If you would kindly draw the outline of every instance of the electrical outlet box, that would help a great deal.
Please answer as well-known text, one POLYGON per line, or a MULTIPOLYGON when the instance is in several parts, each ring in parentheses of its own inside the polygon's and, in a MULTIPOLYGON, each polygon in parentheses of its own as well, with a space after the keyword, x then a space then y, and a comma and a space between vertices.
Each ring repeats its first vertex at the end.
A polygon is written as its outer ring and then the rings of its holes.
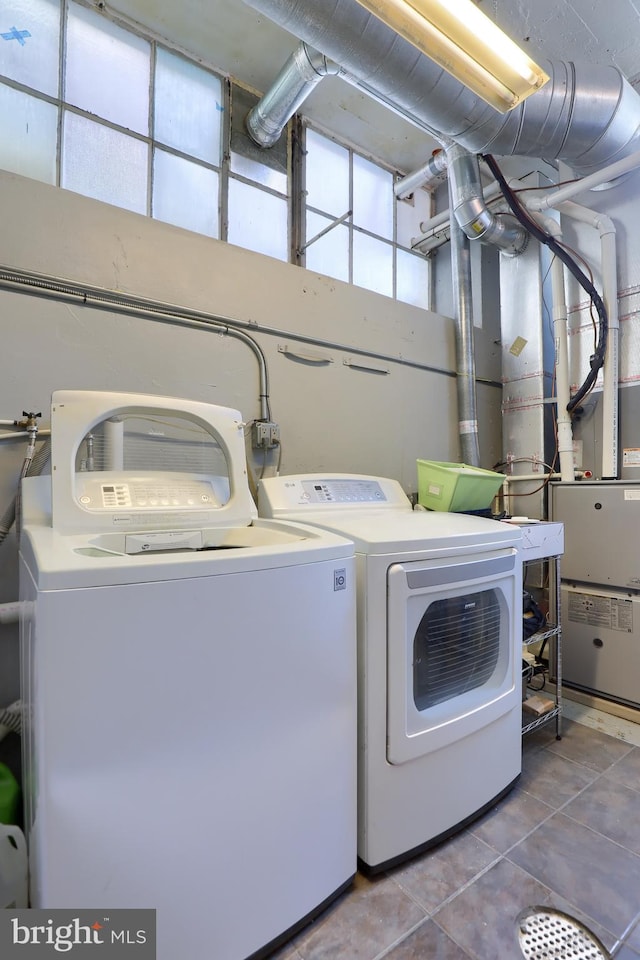
POLYGON ((278 445, 280 441, 280 429, 277 423, 269 421, 254 421, 253 428, 253 444, 254 448, 272 448, 278 445))
POLYGON ((270 426, 271 427, 270 434, 270 446, 277 446, 280 441, 280 430, 279 425, 275 423, 271 423, 270 426))

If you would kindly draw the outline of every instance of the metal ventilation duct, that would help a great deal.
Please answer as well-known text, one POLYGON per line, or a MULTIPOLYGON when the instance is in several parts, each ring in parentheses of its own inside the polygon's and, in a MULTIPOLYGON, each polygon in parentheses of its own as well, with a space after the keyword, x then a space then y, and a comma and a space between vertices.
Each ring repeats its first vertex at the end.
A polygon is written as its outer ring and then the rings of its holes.
POLYGON ((496 217, 488 208, 484 199, 480 176, 478 158, 456 143, 446 149, 450 189, 450 208, 454 213, 457 222, 468 238, 493 244, 506 253, 516 255, 522 252, 527 245, 529 234, 514 218, 496 217))
POLYGON ((339 75, 341 68, 316 50, 302 42, 292 54, 269 91, 249 113, 246 121, 248 132, 255 142, 264 147, 271 147, 277 142, 288 120, 309 95, 317 84, 327 75, 339 75))
POLYGON ((517 155, 565 160, 579 175, 586 175, 640 148, 640 98, 616 67, 558 61, 543 63, 551 78, 548 84, 506 115, 501 115, 354 1, 350 0, 244 0, 250 6, 336 62, 364 88, 389 103, 430 132, 437 131, 474 153, 489 152, 504 156, 517 155))

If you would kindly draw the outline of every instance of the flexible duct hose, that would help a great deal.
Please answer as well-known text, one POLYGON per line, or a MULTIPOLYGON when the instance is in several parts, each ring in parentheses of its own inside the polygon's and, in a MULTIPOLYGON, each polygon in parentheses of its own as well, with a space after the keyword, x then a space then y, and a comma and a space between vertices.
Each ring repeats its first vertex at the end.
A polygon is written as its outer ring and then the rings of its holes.
MULTIPOLYGON (((31 475, 40 475, 50 459, 51 447, 50 439, 47 439, 33 457, 25 456, 18 483, 18 490, 15 497, 0 517, 0 546, 4 541, 20 513, 21 493, 21 484, 23 477, 31 475)), ((19 520, 16 532, 19 536, 19 520)))

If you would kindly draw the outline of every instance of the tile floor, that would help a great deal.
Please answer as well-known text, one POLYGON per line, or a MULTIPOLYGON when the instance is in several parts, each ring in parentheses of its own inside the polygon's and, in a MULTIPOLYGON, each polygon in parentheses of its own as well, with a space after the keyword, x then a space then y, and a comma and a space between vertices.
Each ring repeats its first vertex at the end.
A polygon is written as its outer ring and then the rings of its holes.
POLYGON ((520 912, 533 904, 555 907, 582 921, 598 937, 616 960, 640 960, 640 726, 623 721, 602 722, 596 711, 566 707, 562 740, 556 740, 553 722, 528 734, 523 741, 523 771, 519 783, 505 799, 462 833, 409 863, 372 879, 358 875, 352 889, 275 955, 278 960, 513 960, 522 960, 514 922, 520 912))

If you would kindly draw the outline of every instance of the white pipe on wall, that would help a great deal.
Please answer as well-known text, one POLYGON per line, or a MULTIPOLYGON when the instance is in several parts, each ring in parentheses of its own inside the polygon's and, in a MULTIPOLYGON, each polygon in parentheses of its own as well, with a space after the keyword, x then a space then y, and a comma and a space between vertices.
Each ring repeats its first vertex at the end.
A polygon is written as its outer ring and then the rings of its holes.
POLYGON ((561 478, 562 482, 574 480, 575 471, 573 445, 572 421, 567 409, 570 398, 567 315, 566 300, 564 288, 564 267, 559 258, 554 255, 551 266, 551 271, 553 302, 553 315, 555 350, 557 412, 557 438, 561 478))
MULTIPOLYGON (((573 439, 571 418, 567 410, 567 406, 570 400, 570 384, 568 354, 567 310, 564 282, 564 266, 558 257, 554 256, 551 263, 552 302, 552 317, 554 330, 556 395, 556 420, 558 455, 560 462, 560 478, 564 481, 572 481, 575 477, 575 470, 573 452, 573 439)), ((539 213, 531 213, 545 231, 556 238, 561 236, 561 227, 554 219, 539 213)))
MULTIPOLYGON (((556 396, 557 413, 556 417, 558 454, 560 462, 560 477, 562 481, 571 481, 575 479, 575 468, 573 452, 573 438, 571 417, 567 409, 570 398, 570 384, 568 346, 567 312, 564 279, 564 266, 561 260, 554 255, 551 263, 552 303, 552 315, 554 330, 555 356, 556 396)), ((561 237, 562 231, 559 223, 551 217, 540 213, 531 212, 531 214, 545 231, 556 238, 561 237)), ((526 205, 529 206, 529 201, 525 200, 526 205)))
MULTIPOLYGON (((542 480, 545 481, 552 479, 561 479, 561 474, 558 472, 550 473, 531 473, 525 474, 505 475, 505 479, 502 486, 517 482, 526 482, 542 480)), ((591 471, 575 471, 575 475, 574 479, 590 479, 592 475, 591 471)))
MULTIPOLYGON (((450 220, 451 213, 448 207, 428 220, 420 223, 420 230, 426 234, 431 232, 436 228, 441 228, 446 225, 448 227, 450 220)), ((483 196, 485 201, 491 200, 501 194, 501 186, 495 181, 483 188, 483 196)))
POLYGON ((552 208, 557 208, 557 205, 589 189, 593 189, 611 181, 635 169, 640 166, 640 150, 622 159, 601 169, 590 175, 548 193, 543 196, 532 199, 531 203, 528 202, 532 209, 542 210, 552 208))

